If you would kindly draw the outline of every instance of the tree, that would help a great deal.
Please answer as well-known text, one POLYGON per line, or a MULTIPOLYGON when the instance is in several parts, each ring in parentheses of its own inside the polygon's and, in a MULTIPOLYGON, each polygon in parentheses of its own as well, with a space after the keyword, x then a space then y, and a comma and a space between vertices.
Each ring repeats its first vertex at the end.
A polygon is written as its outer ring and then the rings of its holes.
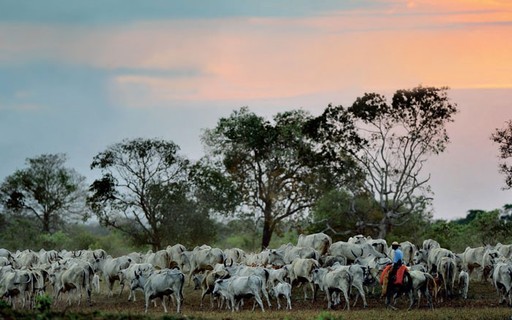
POLYGON ((499 144, 499 157, 503 160, 499 164, 499 170, 505 177, 506 189, 512 189, 512 165, 508 162, 512 156, 512 120, 510 120, 506 123, 506 127, 501 129, 496 129, 494 133, 491 136, 491 140, 499 144))
POLYGON ((88 213, 85 206, 86 192, 85 178, 72 169, 65 167, 66 158, 65 154, 45 154, 26 160, 27 168, 16 171, 5 179, 0 188, 0 195, 3 205, 8 211, 30 217, 35 217, 39 223, 41 230, 46 233, 57 231, 62 223, 79 218, 88 218, 88 213))
POLYGON ((443 152, 449 140, 445 127, 448 122, 452 122, 457 109, 455 104, 450 103, 447 94, 447 88, 424 87, 420 86, 409 90, 397 90, 389 104, 384 96, 376 93, 367 93, 357 99, 350 108, 330 105, 321 116, 315 119, 315 126, 319 142, 324 140, 324 152, 335 156, 339 154, 341 159, 345 158, 347 152, 353 157, 365 174, 363 189, 376 197, 382 212, 382 219, 377 223, 372 225, 378 229, 378 237, 385 238, 393 226, 407 222, 408 216, 418 208, 427 208, 430 200, 429 176, 422 176, 423 167, 429 156, 443 152))
POLYGON ((89 203, 102 224, 120 231, 126 234, 137 244, 150 244, 155 251, 161 249, 165 243, 169 243, 177 237, 180 232, 185 232, 190 236, 196 233, 191 231, 194 227, 189 221, 209 223, 203 211, 199 212, 195 211, 193 200, 186 200, 189 196, 193 199, 190 192, 191 188, 189 181, 190 169, 190 161, 178 155, 179 147, 171 141, 138 138, 133 140, 124 140, 120 143, 114 144, 94 157, 90 169, 101 169, 102 177, 94 181, 89 189, 92 193, 89 199, 89 203), (197 213, 201 215, 202 219, 196 218, 197 213))
POLYGON ((211 163, 216 163, 236 186, 241 201, 235 213, 243 218, 252 216, 255 220, 262 219, 263 227, 261 246, 265 248, 269 245, 272 235, 283 221, 297 218, 306 213, 315 201, 337 176, 335 172, 330 171, 303 133, 304 126, 311 116, 302 110, 289 111, 275 115, 272 123, 244 108, 233 112, 229 118, 221 118, 214 129, 206 130, 202 138, 208 150, 211 163))

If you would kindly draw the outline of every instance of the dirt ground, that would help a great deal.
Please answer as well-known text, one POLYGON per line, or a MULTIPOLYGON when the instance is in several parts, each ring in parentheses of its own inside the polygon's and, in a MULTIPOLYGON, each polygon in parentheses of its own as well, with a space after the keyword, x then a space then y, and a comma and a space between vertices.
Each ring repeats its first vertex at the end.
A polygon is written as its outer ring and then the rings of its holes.
MULTIPOLYGON (((88 306, 84 300, 79 308, 74 302, 71 307, 67 306, 64 298, 51 308, 56 311, 86 312, 93 311, 136 314, 144 314, 144 300, 142 291, 137 292, 137 302, 127 301, 128 294, 127 287, 119 297, 120 287, 116 285, 114 289, 114 296, 108 297, 105 288, 99 293, 94 292, 92 296, 92 306, 88 306)), ((498 296, 491 283, 482 283, 477 281, 471 283, 467 300, 457 297, 446 299, 440 297, 434 302, 435 309, 452 308, 459 308, 463 309, 474 308, 508 308, 507 305, 498 305, 498 296)), ((217 314, 216 318, 221 313, 226 315, 219 318, 229 318, 230 311, 210 307, 210 295, 205 296, 203 309, 200 305, 201 292, 193 289, 187 283, 184 292, 184 303, 182 309, 183 314, 194 317, 206 317, 217 314)), ((315 302, 303 299, 303 288, 293 288, 292 301, 293 313, 306 312, 310 313, 328 311, 325 295, 321 292, 315 302)), ((384 300, 378 295, 367 294, 367 299, 370 309, 385 310, 384 300)), ((163 309, 159 301, 156 307, 150 306, 149 315, 163 315, 163 309)), ((398 309, 407 309, 408 301, 404 296, 397 304, 398 309)), ((358 299, 357 305, 352 307, 351 311, 363 310, 362 300, 358 299)), ((249 312, 252 307, 252 301, 244 305, 242 312, 249 312)), ((429 310, 425 300, 422 299, 420 309, 429 310)), ((169 314, 174 314, 176 310, 175 306, 169 305, 169 314)), ((271 310, 277 310, 277 304, 273 298, 271 310)), ((284 307, 287 303, 281 298, 281 303, 284 307)), ((340 310, 342 306, 338 306, 334 309, 340 310)), ((269 310, 265 302, 265 309, 269 310)), ((352 297, 351 304, 355 301, 352 297)))

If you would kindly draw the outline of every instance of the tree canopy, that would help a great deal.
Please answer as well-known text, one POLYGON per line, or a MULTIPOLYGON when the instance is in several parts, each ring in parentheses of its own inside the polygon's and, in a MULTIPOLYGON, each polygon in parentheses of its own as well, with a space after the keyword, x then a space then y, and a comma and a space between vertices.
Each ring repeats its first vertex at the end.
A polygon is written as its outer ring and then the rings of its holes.
POLYGON ((65 154, 44 154, 33 158, 26 159, 27 168, 15 171, 12 175, 6 177, 0 188, 0 198, 5 209, 13 213, 36 218, 42 231, 46 233, 55 232, 65 222, 88 217, 88 212, 85 205, 86 191, 85 178, 79 174, 73 169, 65 167, 66 158, 65 154))
POLYGON ((382 217, 377 223, 366 222, 378 229, 378 237, 385 238, 392 226, 406 221, 411 213, 419 207, 425 209, 430 199, 429 175, 423 174, 423 166, 430 156, 443 152, 449 140, 445 125, 453 120, 453 116, 457 111, 456 105, 450 102, 447 95, 447 88, 424 87, 420 86, 409 90, 397 90, 389 103, 383 95, 375 93, 367 93, 360 97, 348 108, 330 105, 323 114, 313 121, 312 131, 316 131, 317 141, 324 141, 324 152, 343 161, 350 155, 361 169, 365 177, 360 192, 367 192, 374 195, 381 209, 382 217))
POLYGON ((191 195, 191 188, 189 176, 191 170, 190 160, 178 155, 179 147, 171 141, 138 138, 131 140, 125 140, 111 146, 94 157, 91 168, 101 170, 102 176, 91 184, 89 202, 95 213, 103 225, 119 230, 127 235, 137 244, 149 244, 155 249, 160 249, 166 244, 172 243, 179 239, 185 239, 184 235, 203 234, 207 237, 211 235, 212 230, 204 226, 210 223, 207 211, 199 210, 191 195))
POLYGON ((283 221, 297 218, 306 213, 323 191, 333 185, 337 176, 315 150, 314 145, 309 141, 304 133, 304 126, 311 117, 306 111, 296 110, 277 114, 269 121, 253 113, 248 108, 244 107, 225 118, 221 118, 214 129, 206 130, 203 139, 213 163, 217 163, 235 185, 242 200, 236 213, 240 216, 251 216, 256 220, 261 219, 263 224, 262 247, 267 247, 273 234, 283 221))

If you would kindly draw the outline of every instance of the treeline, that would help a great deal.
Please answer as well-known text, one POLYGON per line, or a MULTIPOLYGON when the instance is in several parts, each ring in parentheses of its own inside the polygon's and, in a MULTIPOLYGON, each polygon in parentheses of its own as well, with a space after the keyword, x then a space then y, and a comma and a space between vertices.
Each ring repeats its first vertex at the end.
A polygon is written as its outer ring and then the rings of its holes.
MULTIPOLYGON (((342 241, 355 233, 396 240, 421 240, 429 237, 437 239, 444 247, 456 250, 458 246, 510 240, 507 231, 508 208, 489 212, 470 211, 467 217, 460 221, 432 221, 431 204, 433 194, 429 186, 429 173, 422 168, 428 159, 444 151, 450 141, 444 126, 453 120, 458 108, 448 99, 447 88, 421 87, 396 91, 390 100, 377 93, 366 93, 349 107, 329 105, 321 115, 315 117, 303 110, 293 110, 276 114, 269 120, 257 115, 244 106, 219 120, 214 128, 206 129, 201 136, 206 152, 201 159, 194 161, 181 154, 179 146, 170 140, 138 138, 114 143, 92 158, 90 167, 98 178, 89 183, 76 169, 66 167, 66 154, 45 154, 27 159, 26 166, 6 177, 0 186, 0 245, 11 250, 30 248, 61 249, 103 248, 109 252, 150 249, 157 250, 176 243, 191 247, 205 243, 216 243, 221 247, 238 247, 248 250, 272 247, 273 243, 294 242, 298 234, 323 231, 342 241)), ((497 131, 492 139, 503 149, 509 130, 497 131)), ((507 173, 507 164, 500 164, 502 172, 507 173)))

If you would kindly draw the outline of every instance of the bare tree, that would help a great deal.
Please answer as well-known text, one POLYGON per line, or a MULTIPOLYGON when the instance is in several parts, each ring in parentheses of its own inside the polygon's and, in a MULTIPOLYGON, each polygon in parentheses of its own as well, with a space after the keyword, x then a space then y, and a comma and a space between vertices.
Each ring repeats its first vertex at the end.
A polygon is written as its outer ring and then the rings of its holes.
POLYGON ((384 96, 376 93, 368 93, 357 99, 352 106, 346 109, 341 106, 336 107, 330 106, 321 117, 319 128, 328 150, 332 153, 339 153, 344 155, 343 151, 352 155, 367 177, 362 188, 375 196, 382 211, 382 219, 374 225, 378 230, 378 236, 384 239, 392 226, 406 222, 409 215, 419 208, 426 208, 430 199, 429 175, 422 175, 425 162, 431 156, 443 152, 449 140, 445 127, 446 123, 453 121, 453 115, 457 112, 456 105, 449 102, 446 88, 424 87, 419 86, 410 90, 399 90, 393 95, 392 102, 388 103, 384 96), (340 143, 338 136, 349 136, 351 141, 356 142, 358 148, 340 143))

